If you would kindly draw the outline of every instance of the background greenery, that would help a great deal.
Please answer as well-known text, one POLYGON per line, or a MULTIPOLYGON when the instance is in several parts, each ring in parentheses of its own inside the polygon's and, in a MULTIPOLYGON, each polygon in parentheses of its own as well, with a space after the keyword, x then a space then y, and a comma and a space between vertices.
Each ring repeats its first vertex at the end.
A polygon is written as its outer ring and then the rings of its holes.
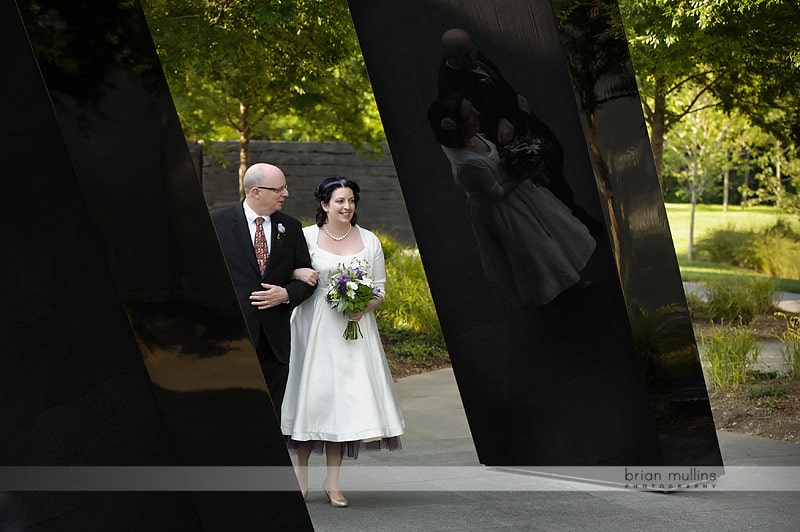
MULTIPOLYGON (((733 249, 754 238, 761 243, 765 242, 763 235, 778 224, 784 224, 795 233, 800 233, 800 222, 796 217, 787 215, 774 206, 732 207, 725 211, 721 205, 698 205, 695 222, 695 236, 698 242, 698 256, 693 261, 687 258, 689 236, 690 208, 688 204, 667 203, 666 209, 681 274, 684 281, 707 282, 716 279, 729 282, 738 277, 771 277, 768 273, 734 264, 734 257, 733 249), (725 246, 730 250, 726 257, 717 255, 712 257, 710 251, 715 245, 722 246, 722 240, 727 237, 731 242, 725 246)), ((767 252, 792 264, 800 264, 800 252, 794 248, 781 250, 768 248, 767 252)), ((800 276, 787 278, 779 277, 775 279, 776 289, 800 293, 800 276)))
MULTIPOLYGON (((736 326, 746 326, 758 315, 770 315, 774 311, 773 298, 776 290, 800 292, 800 276, 776 277, 757 269, 760 265, 756 259, 765 249, 775 251, 768 236, 778 226, 782 235, 792 235, 786 239, 792 243, 797 241, 800 222, 783 214, 775 207, 762 206, 730 209, 726 212, 718 205, 699 205, 696 222, 700 253, 697 260, 689 261, 686 256, 688 241, 689 206, 685 204, 667 204, 667 212, 683 281, 706 283, 707 295, 706 300, 688 296, 689 310, 695 318, 713 320, 733 328, 720 329, 714 336, 716 378, 721 382, 729 377, 720 373, 729 364, 720 358, 728 350, 742 360, 750 360, 741 353, 741 347, 726 345, 723 337, 728 336, 731 342, 747 344, 752 333, 739 331, 736 326), (719 248, 730 250, 738 247, 743 258, 739 264, 732 264, 737 254, 728 250, 714 257, 711 250, 719 248)), ((390 280, 389 295, 378 312, 379 325, 388 349, 399 356, 423 363, 435 354, 447 352, 418 250, 414 247, 404 246, 388 235, 379 233, 387 263, 387 275, 390 280)), ((772 253, 793 265, 800 264, 800 248, 791 246, 772 253)), ((795 331, 794 336, 787 333, 787 341, 793 340, 792 347, 797 344, 795 331)))
MULTIPOLYGON (((741 278, 768 279, 780 290, 800 292, 800 241, 797 215, 800 211, 800 159, 797 148, 800 133, 800 7, 797 0, 730 0, 726 1, 668 0, 596 0, 558 3, 561 16, 588 7, 602 14, 600 31, 630 51, 657 171, 665 198, 683 280, 731 285, 741 278)), ((281 140, 347 141, 360 150, 385 140, 346 0, 240 0, 143 0, 143 7, 188 140, 239 140, 241 175, 248 164, 247 151, 250 139, 281 140)), ((392 289, 379 315, 382 331, 399 353, 414 357, 445 349, 417 249, 403 247, 383 236, 392 289)))
POLYGON ((711 332, 699 334, 698 339, 709 385, 719 391, 735 390, 752 385, 747 391, 749 400, 775 398, 786 391, 775 384, 758 386, 759 379, 769 379, 777 376, 761 375, 753 370, 759 353, 759 342, 766 340, 779 341, 789 370, 788 377, 795 379, 800 378, 800 353, 799 342, 800 318, 782 313, 775 314, 775 289, 800 293, 800 277, 797 273, 800 256, 799 235, 800 221, 775 207, 736 207, 725 211, 721 205, 698 205, 695 218, 697 242, 696 260, 687 260, 691 206, 686 204, 667 204, 667 211, 682 277, 686 281, 702 282, 706 286, 704 299, 692 293, 687 294, 688 309, 695 321, 711 321, 711 332), (769 333, 769 338, 757 337, 754 323, 758 317, 769 320, 784 320, 783 331, 769 333), (775 276, 778 271, 787 277, 775 276))
MULTIPOLYGON (((800 138, 800 33, 800 6, 796 0, 746 0, 708 1, 686 0, 577 0, 555 4, 559 20, 590 9, 606 45, 630 52, 657 170, 667 197, 672 201, 737 203, 744 200, 766 202, 800 214, 800 171, 796 146, 800 138)), ((348 141, 360 150, 385 139, 346 0, 239 0, 141 0, 187 137, 191 140, 239 140, 241 173, 246 167, 250 139, 281 140, 348 141)))
POLYGON ((398 356, 413 360, 423 364, 437 355, 446 352, 446 347, 420 256, 417 248, 402 245, 388 235, 376 231, 381 242, 385 255, 387 275, 387 297, 376 313, 380 330, 388 349, 398 356))

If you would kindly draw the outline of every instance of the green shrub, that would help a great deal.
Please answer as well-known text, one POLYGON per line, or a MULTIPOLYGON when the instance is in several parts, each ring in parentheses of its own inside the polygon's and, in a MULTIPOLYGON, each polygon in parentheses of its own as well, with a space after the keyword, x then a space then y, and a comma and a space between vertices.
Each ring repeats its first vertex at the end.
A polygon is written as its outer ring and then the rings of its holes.
POLYGON ((730 279, 712 279, 706 285, 706 311, 711 318, 730 323, 740 320, 749 324, 755 316, 772 312, 774 308, 775 283, 771 279, 755 277, 737 277, 730 279))
POLYGON ((751 388, 747 392, 747 396, 749 400, 766 399, 776 400, 784 398, 788 396, 789 390, 786 386, 782 386, 774 384, 768 384, 768 385, 751 388))
POLYGON ((420 335, 409 330, 404 330, 394 329, 384 334, 384 339, 392 346, 392 350, 396 355, 420 361, 432 356, 443 352, 442 346, 436 342, 431 341, 424 335, 420 335))
POLYGON ((769 384, 764 386, 754 387, 747 391, 747 398, 752 401, 756 402, 761 406, 765 405, 770 409, 775 409, 779 407, 781 399, 788 397, 789 393, 789 389, 785 386, 773 384, 769 384))
POLYGON ((631 327, 644 373, 651 385, 658 385, 665 373, 669 373, 668 367, 671 362, 681 357, 688 345, 692 346, 691 356, 694 356, 694 349, 695 341, 692 333, 691 324, 685 308, 674 304, 670 304, 651 309, 634 300, 629 304, 628 313, 631 327))
POLYGON ((696 248, 699 256, 711 261, 750 269, 770 276, 791 279, 800 279, 800 237, 785 220, 780 219, 771 226, 758 232, 737 230, 730 226, 711 231, 697 243, 696 248))
POLYGON ((728 227, 711 231, 703 238, 698 241, 695 247, 699 256, 713 262, 745 267, 749 259, 749 248, 751 244, 757 237, 752 231, 743 232, 728 225, 728 227))
POLYGON ((711 383, 715 389, 721 390, 736 389, 745 383, 748 374, 753 368, 760 353, 760 349, 753 330, 745 326, 714 326, 709 336, 702 339, 703 357, 707 363, 711 383))
POLYGON ((387 264, 388 268, 388 262, 405 247, 396 239, 382 232, 375 230, 377 231, 373 231, 380 241, 387 264))
POLYGON ((789 224, 780 220, 771 227, 764 231, 760 238, 755 239, 749 246, 750 261, 753 265, 753 269, 772 276, 785 278, 800 279, 800 235, 794 233, 789 224))
POLYGON ((419 360, 436 352, 446 352, 446 348, 421 259, 416 248, 404 246, 389 236, 381 233, 376 233, 382 244, 386 262, 387 284, 387 295, 385 301, 376 312, 379 328, 389 345, 386 347, 397 354, 419 360))
POLYGON ((784 313, 776 311, 775 315, 784 318, 786 326, 786 331, 782 334, 780 338, 782 342, 782 351, 784 358, 789 368, 789 376, 794 379, 800 379, 800 317, 796 316, 788 316, 784 313))
POLYGON ((697 294, 689 291, 686 295, 686 299, 688 311, 692 319, 698 319, 709 318, 708 307, 704 298, 697 294))
POLYGON ((764 234, 771 237, 780 238, 785 238, 796 242, 800 242, 800 234, 795 233, 792 227, 792 224, 783 219, 778 219, 775 223, 764 231, 764 234))

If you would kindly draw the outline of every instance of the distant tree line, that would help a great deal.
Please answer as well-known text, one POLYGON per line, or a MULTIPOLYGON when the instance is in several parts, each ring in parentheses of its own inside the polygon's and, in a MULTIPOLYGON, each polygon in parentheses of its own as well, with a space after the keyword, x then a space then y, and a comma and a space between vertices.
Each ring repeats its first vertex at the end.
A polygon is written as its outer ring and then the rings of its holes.
MULTIPOLYGON (((800 8, 796 0, 619 0, 620 29, 627 39, 656 164, 666 198, 673 201, 737 203, 757 201, 773 204, 800 215, 800 171, 797 153, 800 136, 800 8)), ((346 0, 236 0, 142 0, 151 29, 187 137, 192 140, 240 140, 239 178, 248 164, 247 148, 250 140, 346 141, 364 150, 385 140, 346 0)), ((590 4, 617 13, 615 0, 569 0, 569 5, 590 4)))

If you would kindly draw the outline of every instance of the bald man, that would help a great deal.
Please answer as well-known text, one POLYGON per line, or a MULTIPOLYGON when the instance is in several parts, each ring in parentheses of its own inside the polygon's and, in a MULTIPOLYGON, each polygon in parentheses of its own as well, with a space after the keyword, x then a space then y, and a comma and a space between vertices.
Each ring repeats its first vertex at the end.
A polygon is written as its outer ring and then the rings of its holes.
POLYGON ((242 178, 246 196, 243 202, 210 212, 245 319, 256 352, 279 420, 288 374, 290 347, 290 318, 292 309, 310 296, 315 287, 292 278, 292 272, 297 268, 311 268, 311 262, 305 238, 299 221, 281 212, 289 193, 284 173, 274 165, 258 163, 249 167, 242 178))
POLYGON ((459 28, 452 28, 443 34, 441 40, 443 56, 439 71, 438 88, 441 97, 456 92, 467 98, 480 113, 481 132, 490 140, 499 146, 511 141, 516 134, 521 134, 526 127, 528 104, 524 97, 518 95, 511 85, 507 82, 495 64, 480 52, 467 31, 459 28))
POLYGON ((553 147, 543 156, 550 182, 546 186, 595 234, 603 230, 602 224, 591 216, 580 206, 575 203, 572 190, 563 175, 563 165, 564 159, 562 146, 552 131, 541 119, 531 112, 526 98, 516 92, 494 63, 480 52, 468 32, 460 28, 451 28, 443 33, 441 40, 443 54, 438 75, 438 91, 441 98, 456 92, 465 97, 479 113, 480 133, 500 147, 517 137, 529 134, 543 139, 553 147))

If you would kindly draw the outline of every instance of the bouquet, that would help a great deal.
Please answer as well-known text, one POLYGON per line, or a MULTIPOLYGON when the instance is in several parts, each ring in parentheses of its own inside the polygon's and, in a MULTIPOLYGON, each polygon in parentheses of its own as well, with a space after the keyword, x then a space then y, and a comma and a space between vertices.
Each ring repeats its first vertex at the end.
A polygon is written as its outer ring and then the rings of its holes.
MULTIPOLYGON (((373 279, 368 276, 369 266, 366 262, 359 260, 353 260, 348 267, 340 263, 337 270, 330 275, 328 291, 326 295, 326 300, 333 309, 341 312, 346 315, 363 311, 371 300, 380 296, 381 292, 379 288, 375 287, 373 279)), ((346 340, 353 340, 363 337, 358 322, 348 320, 343 336, 346 340)))
POLYGON ((524 180, 529 179, 536 184, 545 185, 550 183, 545 171, 545 164, 542 155, 549 148, 549 144, 541 138, 526 135, 516 139, 509 144, 500 148, 500 154, 501 164, 505 167, 512 179, 524 180))

